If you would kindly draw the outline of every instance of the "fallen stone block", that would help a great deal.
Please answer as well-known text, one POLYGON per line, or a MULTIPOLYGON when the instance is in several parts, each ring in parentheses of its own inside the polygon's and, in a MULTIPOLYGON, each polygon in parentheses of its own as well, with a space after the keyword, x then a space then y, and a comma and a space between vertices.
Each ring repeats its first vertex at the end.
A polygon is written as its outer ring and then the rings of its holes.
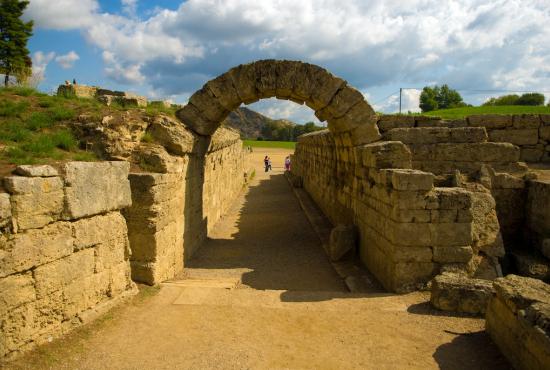
POLYGON ((31 177, 53 177, 58 176, 58 171, 52 167, 48 165, 21 165, 16 167, 15 174, 22 176, 31 177))
POLYGON ((492 281, 477 279, 473 279, 461 274, 453 273, 445 273, 435 277, 432 281, 430 303, 436 308, 444 311, 459 312, 474 314, 484 314, 490 299, 494 291, 492 281))

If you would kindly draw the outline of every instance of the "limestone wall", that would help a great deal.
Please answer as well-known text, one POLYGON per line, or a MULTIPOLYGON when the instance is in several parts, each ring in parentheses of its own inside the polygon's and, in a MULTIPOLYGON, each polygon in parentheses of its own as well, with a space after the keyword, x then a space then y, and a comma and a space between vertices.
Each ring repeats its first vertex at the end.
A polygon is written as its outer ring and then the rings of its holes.
POLYGON ((150 172, 138 172, 130 174, 129 179, 131 184, 133 204, 124 214, 128 222, 129 238, 132 251, 132 278, 136 281, 148 284, 154 284, 172 278, 183 270, 184 262, 189 259, 206 238, 208 232, 226 211, 243 188, 248 170, 248 162, 238 133, 229 129, 221 128, 210 138, 198 136, 177 122, 166 118, 157 121, 147 129, 157 143, 140 147, 136 159, 150 172))
POLYGON ((396 128, 429 127, 484 127, 488 135, 488 141, 499 143, 512 143, 520 148, 520 160, 526 162, 550 162, 550 115, 522 114, 520 115, 473 115, 464 119, 450 120, 443 120, 436 117, 397 115, 386 115, 379 118, 378 124, 381 134, 396 128))
MULTIPOLYGON (((478 204, 476 192, 459 187, 434 187, 435 176, 431 173, 412 169, 412 153, 406 145, 398 141, 381 142, 360 146, 353 146, 352 139, 344 134, 335 136, 326 131, 301 136, 299 140, 293 163, 293 172, 302 178, 303 186, 329 218, 333 224, 355 224, 359 230, 360 238, 359 254, 362 261, 388 290, 400 292, 416 289, 436 274, 448 268, 461 268, 473 275, 492 269, 494 278, 500 273, 497 258, 503 251, 498 248, 491 248, 500 234, 497 226, 496 232, 486 234, 484 230, 474 230, 484 224, 492 210, 495 219, 494 202, 483 203, 486 209, 478 204)), ((486 198, 493 199, 489 193, 486 198)))
POLYGON ((546 180, 533 180, 528 182, 528 189, 526 213, 526 223, 527 229, 526 236, 531 245, 540 250, 544 256, 550 259, 550 181, 546 180))
POLYGON ((550 369, 550 286, 539 280, 510 275, 505 278, 497 279, 494 283, 496 294, 491 298, 486 315, 486 328, 491 337, 514 368, 519 369, 550 369))
POLYGON ((135 286, 130 279, 129 248, 126 223, 119 210, 131 204, 129 183, 127 179, 129 168, 128 162, 103 162, 99 163, 71 162, 64 165, 60 172, 48 166, 20 166, 17 170, 18 175, 10 176, 2 179, 7 193, 0 194, 0 225, 2 233, 0 239, 0 356, 14 356, 19 352, 64 333, 85 321, 97 311, 110 306, 120 298, 135 291, 135 286))

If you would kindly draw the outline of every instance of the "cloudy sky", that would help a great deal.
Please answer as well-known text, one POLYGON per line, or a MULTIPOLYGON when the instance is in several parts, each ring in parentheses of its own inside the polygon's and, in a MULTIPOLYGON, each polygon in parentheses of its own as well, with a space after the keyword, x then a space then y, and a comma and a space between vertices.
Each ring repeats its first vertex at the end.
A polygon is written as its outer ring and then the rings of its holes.
MULTIPOLYGON (((500 94, 486 90, 550 91, 550 2, 542 0, 290 0, 31 0, 24 17, 35 21, 35 30, 29 46, 33 56, 35 73, 43 75, 41 90, 52 91, 61 82, 75 78, 80 83, 134 91, 155 99, 170 99, 181 104, 208 80, 239 64, 266 58, 301 60, 323 66, 362 91, 369 102, 379 111, 392 112, 397 111, 399 87, 414 88, 403 91, 403 110, 418 111, 418 87, 445 83, 461 91, 467 102, 477 104, 490 96, 500 94)), ((301 122, 314 119, 308 107, 270 99, 253 104, 252 108, 276 118, 286 118, 301 122)))

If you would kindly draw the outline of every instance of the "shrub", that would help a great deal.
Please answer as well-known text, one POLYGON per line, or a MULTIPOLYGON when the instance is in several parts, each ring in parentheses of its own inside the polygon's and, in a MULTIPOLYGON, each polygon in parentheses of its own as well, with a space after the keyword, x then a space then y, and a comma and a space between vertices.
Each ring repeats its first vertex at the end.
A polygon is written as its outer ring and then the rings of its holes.
POLYGON ((544 103, 545 98, 543 94, 537 93, 526 93, 521 96, 517 101, 516 105, 540 106, 545 104, 544 103))
POLYGON ((73 109, 66 107, 57 105, 50 108, 48 111, 52 116, 55 121, 58 121, 74 119, 76 117, 76 113, 73 109))

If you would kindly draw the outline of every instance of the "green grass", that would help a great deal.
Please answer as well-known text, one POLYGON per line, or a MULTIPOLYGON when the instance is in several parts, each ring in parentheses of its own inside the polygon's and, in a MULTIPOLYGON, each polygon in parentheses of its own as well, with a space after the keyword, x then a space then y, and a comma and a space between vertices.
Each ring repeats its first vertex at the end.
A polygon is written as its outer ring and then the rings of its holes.
POLYGON ((20 117, 23 113, 29 109, 29 103, 25 101, 20 102, 16 102, 8 100, 0 100, 0 117, 20 117))
POLYGON ((472 115, 495 114, 550 114, 550 107, 546 106, 481 106, 479 107, 465 107, 433 111, 424 113, 424 115, 440 117, 444 119, 460 119, 472 115))
POLYGON ((141 138, 141 142, 149 143, 153 143, 154 141, 154 137, 149 133, 147 132, 143 134, 141 138))
POLYGON ((253 147, 266 148, 277 148, 290 149, 294 150, 296 146, 296 142, 273 141, 267 141, 247 140, 243 140, 243 146, 245 147, 249 146, 255 148, 253 147))

